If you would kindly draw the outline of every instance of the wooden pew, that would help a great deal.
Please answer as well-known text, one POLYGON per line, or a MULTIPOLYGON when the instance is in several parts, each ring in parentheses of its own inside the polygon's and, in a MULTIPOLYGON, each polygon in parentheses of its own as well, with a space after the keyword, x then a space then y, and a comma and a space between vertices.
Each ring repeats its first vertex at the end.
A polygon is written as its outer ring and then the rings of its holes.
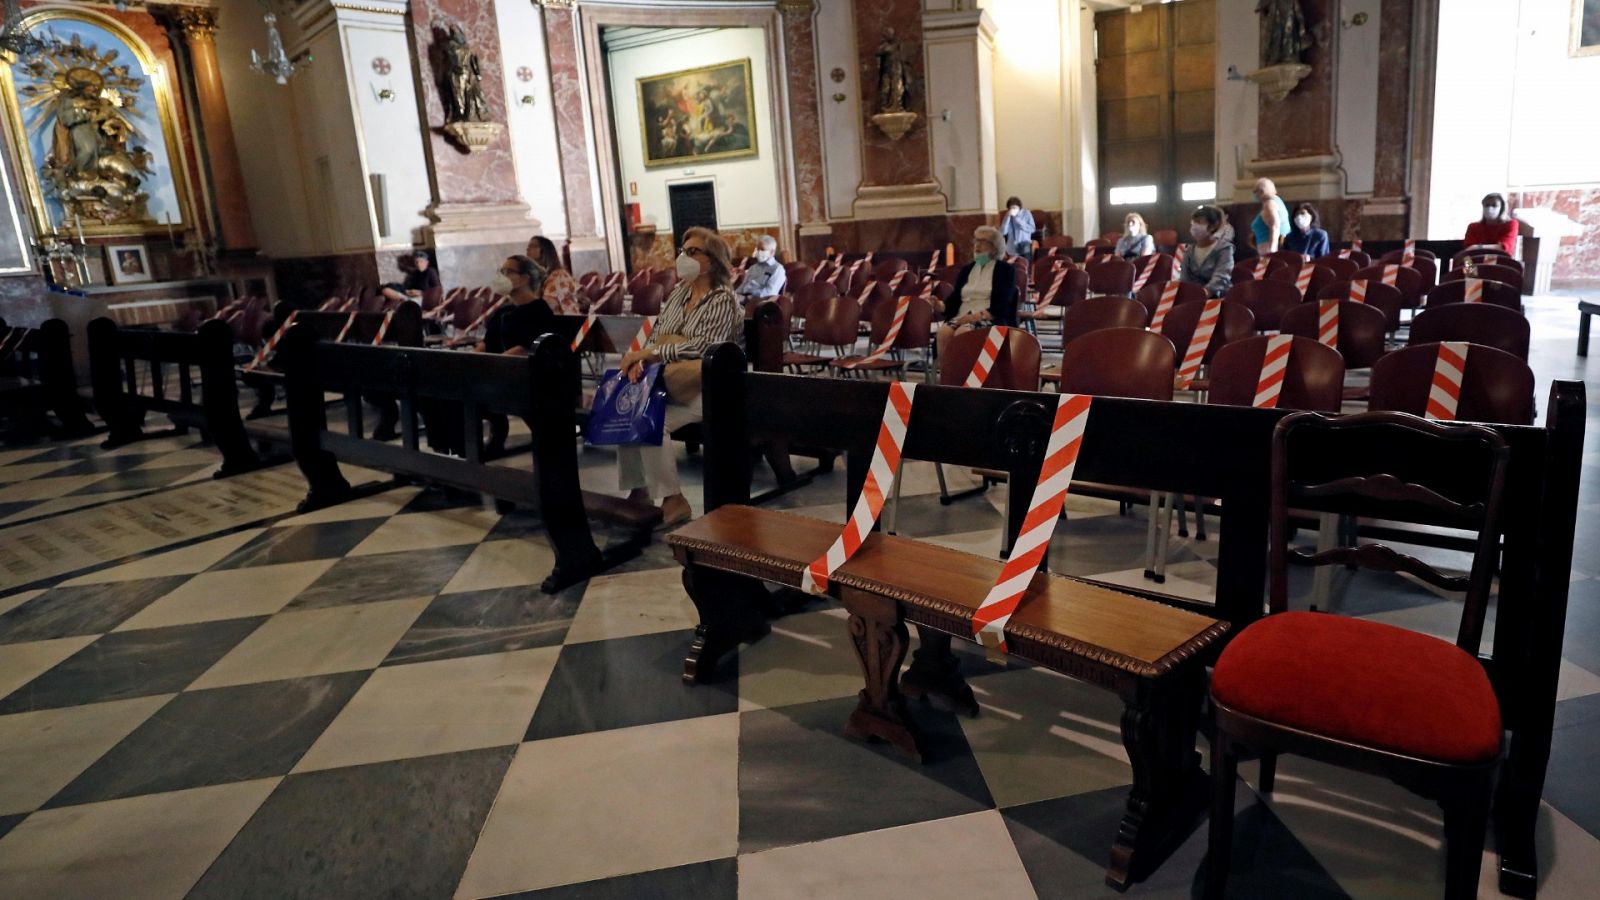
MULTIPOLYGON (((1530 896, 1537 876, 1533 831, 1550 749, 1571 562, 1585 419, 1585 391, 1581 381, 1553 382, 1544 426, 1495 426, 1512 449, 1502 514, 1503 548, 1493 649, 1481 659, 1496 688, 1511 741, 1498 790, 1496 814, 1502 890, 1530 896)), ((1263 614, 1271 430, 1286 411, 1097 398, 1075 477, 1087 482, 1138 487, 1221 498, 1216 605, 1199 604, 1145 588, 1132 593, 1243 626, 1263 614)), ((736 451, 755 438, 791 439, 847 452, 847 501, 861 490, 883 408, 886 384, 746 372, 740 351, 724 344, 708 355, 705 386, 706 510, 747 503, 750 491, 749 456, 736 451)), ((1017 534, 1036 472, 992 448, 1043 443, 1042 432, 1027 440, 1019 423, 1034 417, 1007 410, 1042 398, 1034 394, 919 386, 915 419, 904 446, 905 457, 1009 471, 1009 538, 1017 534)), ((745 554, 744 568, 726 572, 693 564, 684 581, 702 616, 685 668, 687 680, 710 679, 719 656, 766 631, 764 613, 778 606, 757 580, 766 572, 745 554)), ((923 634, 904 685, 961 700, 964 684, 940 638, 907 614, 923 634)), ((1437 467, 1437 460, 1383 461, 1400 478, 1408 475, 1403 466, 1437 467)))
POLYGON ((89 322, 87 334, 90 359, 91 387, 96 410, 110 431, 102 446, 107 449, 170 433, 186 434, 189 427, 198 428, 221 452, 224 462, 214 475, 221 477, 250 471, 262 465, 243 428, 233 367, 231 327, 219 320, 206 321, 195 334, 120 327, 104 316, 89 322), (142 423, 148 412, 164 413, 174 422, 176 432, 146 433, 142 423), (176 368, 178 397, 167 395, 168 365, 176 368), (141 383, 139 362, 145 362, 148 383, 141 383), (200 397, 197 401, 193 394, 196 373, 199 377, 200 397))
POLYGON ((95 429, 87 418, 77 391, 68 326, 61 319, 48 319, 37 328, 9 326, 0 318, 0 412, 13 421, 11 439, 26 440, 52 432, 65 438, 91 434, 95 429), (53 411, 55 423, 48 418, 53 411))
POLYGON ((658 507, 580 490, 573 401, 578 395, 577 367, 566 338, 541 336, 528 357, 335 343, 321 340, 314 325, 294 322, 278 347, 278 359, 284 372, 291 448, 310 488, 300 508, 309 510, 341 502, 351 496, 351 488, 338 469, 339 461, 471 490, 538 509, 550 536, 557 562, 541 588, 551 594, 636 556, 662 518, 658 507), (535 424, 532 470, 483 464, 482 419, 487 412, 522 417, 535 424), (462 414, 465 459, 426 452, 419 446, 419 406, 432 401, 462 414), (398 395, 401 444, 373 440, 363 432, 361 396, 374 391, 398 395), (630 538, 603 551, 596 546, 587 521, 590 514, 629 529, 630 538), (325 393, 344 393, 350 426, 348 435, 328 430, 325 393))
MULTIPOLYGON (((274 333, 282 328, 292 314, 296 324, 305 324, 316 332, 322 340, 333 342, 343 332, 345 342, 370 344, 378 334, 387 314, 383 312, 356 312, 352 323, 349 312, 298 310, 285 300, 273 309, 274 333)), ((247 415, 251 420, 273 414, 272 406, 277 388, 283 381, 283 373, 270 355, 260 366, 240 368, 239 378, 258 393, 256 407, 247 415)), ((405 347, 422 347, 425 340, 421 306, 407 302, 396 307, 389 328, 384 336, 384 343, 405 347)), ((263 431, 261 436, 277 436, 276 432, 263 431)))

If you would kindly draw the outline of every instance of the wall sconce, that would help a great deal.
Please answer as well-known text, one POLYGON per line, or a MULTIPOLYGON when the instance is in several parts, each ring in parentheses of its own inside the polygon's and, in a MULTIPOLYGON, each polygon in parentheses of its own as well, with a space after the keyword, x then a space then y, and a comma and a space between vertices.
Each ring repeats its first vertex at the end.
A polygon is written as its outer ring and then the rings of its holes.
POLYGON ((832 95, 832 100, 837 103, 842 103, 847 99, 847 95, 843 93, 836 93, 832 95))
POLYGON ((530 94, 524 94, 519 99, 519 103, 523 106, 531 108, 535 105, 535 98, 530 94))
POLYGON ((1226 71, 1226 81, 1243 81, 1247 80, 1243 74, 1238 69, 1236 65, 1230 65, 1226 71))
POLYGON ((374 95, 378 102, 383 103, 393 102, 396 98, 396 94, 390 85, 379 88, 373 84, 373 89, 374 95))
POLYGON ((1365 25, 1369 20, 1369 14, 1363 11, 1357 13, 1347 20, 1341 20, 1341 28, 1344 30, 1365 25))

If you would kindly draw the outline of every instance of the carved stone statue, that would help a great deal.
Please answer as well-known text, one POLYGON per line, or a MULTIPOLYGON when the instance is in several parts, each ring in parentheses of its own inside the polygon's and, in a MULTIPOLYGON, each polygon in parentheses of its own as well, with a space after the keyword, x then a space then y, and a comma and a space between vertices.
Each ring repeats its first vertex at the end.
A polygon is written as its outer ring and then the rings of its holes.
POLYGON ((909 103, 911 73, 910 66, 903 54, 901 45, 893 28, 886 28, 875 54, 878 66, 878 84, 877 113, 897 113, 906 111, 909 103))
POLYGON ((1289 65, 1304 63, 1304 53, 1311 45, 1311 38, 1298 0, 1261 0, 1256 11, 1262 18, 1264 29, 1262 52, 1262 66, 1289 65))
POLYGON ((448 83, 446 118, 447 124, 466 122, 487 122, 488 118, 485 100, 480 81, 480 67, 477 55, 473 53, 467 43, 466 37, 459 25, 452 24, 449 29, 448 38, 445 49, 448 83))

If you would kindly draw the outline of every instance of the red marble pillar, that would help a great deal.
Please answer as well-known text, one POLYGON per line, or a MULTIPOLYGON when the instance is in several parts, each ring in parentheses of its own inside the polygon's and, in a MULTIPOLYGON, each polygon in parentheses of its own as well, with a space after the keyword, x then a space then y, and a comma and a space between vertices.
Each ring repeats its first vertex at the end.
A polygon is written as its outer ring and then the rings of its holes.
POLYGON ((862 92, 861 105, 865 119, 862 124, 863 185, 858 189, 856 212, 858 218, 896 218, 908 216, 943 216, 947 204, 931 171, 931 151, 928 124, 920 0, 876 0, 853 4, 859 67, 857 81, 862 92), (871 121, 876 110, 879 79, 877 50, 891 28, 911 68, 911 87, 908 108, 918 119, 902 137, 892 138, 871 121))
POLYGON ((1374 192, 1371 199, 1351 201, 1348 205, 1345 234, 1346 239, 1400 239, 1409 234, 1411 144, 1413 64, 1412 57, 1414 0, 1382 0, 1379 16, 1379 65, 1374 192))
POLYGON ((593 198, 591 159, 591 140, 588 128, 588 108, 582 95, 583 76, 577 17, 571 0, 540 0, 543 11, 561 175, 567 213, 567 230, 574 271, 608 269, 606 243, 598 234, 598 217, 593 198))
POLYGON ((410 12, 417 77, 425 121, 425 144, 434 198, 426 214, 432 219, 431 236, 437 252, 442 277, 449 283, 483 283, 495 270, 505 255, 522 252, 535 227, 520 196, 508 132, 500 48, 493 4, 479 0, 411 0, 410 12), (499 123, 503 129, 484 147, 471 152, 457 145, 443 130, 446 112, 442 94, 447 72, 444 50, 450 25, 459 25, 479 61, 481 85, 490 122, 499 123))
MULTIPOLYGON (((1266 177, 1273 179, 1281 197, 1317 202, 1330 233, 1344 236, 1343 180, 1335 139, 1336 36, 1339 26, 1337 0, 1298 0, 1311 39, 1302 61, 1311 70, 1281 98, 1272 96, 1272 81, 1263 82, 1259 100, 1257 157, 1246 166, 1251 178, 1266 177)), ((1263 46, 1267 38, 1267 21, 1257 18, 1263 46)), ((1277 66, 1257 71, 1272 72, 1277 66)))
POLYGON ((181 30, 188 49, 198 106, 198 113, 205 137, 206 159, 223 249, 230 251, 252 251, 257 245, 229 111, 217 57, 214 39, 217 23, 215 10, 196 7, 181 7, 173 10, 173 19, 181 30))
POLYGON ((778 7, 783 16, 784 44, 793 157, 802 227, 826 221, 821 130, 818 94, 819 77, 815 47, 815 21, 817 6, 815 0, 779 0, 778 7))

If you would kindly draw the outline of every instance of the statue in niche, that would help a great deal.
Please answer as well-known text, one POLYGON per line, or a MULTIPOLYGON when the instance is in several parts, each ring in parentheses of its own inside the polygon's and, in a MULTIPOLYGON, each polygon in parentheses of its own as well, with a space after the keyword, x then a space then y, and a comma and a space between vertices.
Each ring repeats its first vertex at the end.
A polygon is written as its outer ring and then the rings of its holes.
POLYGON ((1305 51, 1311 46, 1311 37, 1298 0, 1261 0, 1256 10, 1265 25, 1265 35, 1262 48, 1262 62, 1264 66, 1303 64, 1305 51))
POLYGON ((452 24, 449 29, 445 50, 448 85, 446 120, 448 124, 489 121, 480 79, 480 65, 477 55, 471 51, 464 33, 458 24, 452 24))
POLYGON ((886 28, 875 54, 878 66, 878 95, 877 110, 878 114, 906 112, 909 104, 911 73, 910 64, 905 58, 901 45, 893 28, 886 28))

